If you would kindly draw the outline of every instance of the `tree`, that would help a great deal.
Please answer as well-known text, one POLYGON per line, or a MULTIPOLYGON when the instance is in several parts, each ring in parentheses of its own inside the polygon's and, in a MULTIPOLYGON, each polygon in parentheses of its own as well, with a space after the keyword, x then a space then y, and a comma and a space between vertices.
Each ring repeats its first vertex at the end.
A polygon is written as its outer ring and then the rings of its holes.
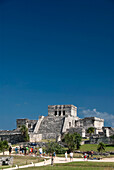
POLYGON ((80 148, 81 144, 80 146, 80 143, 82 139, 80 135, 81 134, 75 133, 71 134, 73 133, 67 133, 64 137, 63 139, 64 141, 67 145, 69 149, 69 150, 73 151, 80 148))
POLYGON ((0 141, 0 152, 1 150, 3 152, 3 156, 5 151, 7 149, 8 149, 9 146, 7 141, 5 139, 4 141, 0 141))
POLYGON ((109 137, 112 139, 114 139, 114 135, 113 135, 109 137))
POLYGON ((65 152, 63 147, 57 143, 55 142, 49 142, 46 147, 46 152, 49 153, 53 153, 54 152, 58 154, 61 154, 65 152))
POLYGON ((106 147, 104 143, 100 142, 97 148, 98 152, 101 152, 101 155, 104 150, 105 152, 105 147, 106 147))
POLYGON ((94 133, 95 129, 93 127, 89 127, 87 130, 87 133, 91 134, 90 135, 90 136, 94 133))
POLYGON ((20 130, 22 135, 24 139, 24 142, 28 142, 29 140, 28 128, 24 125, 23 124, 20 130))

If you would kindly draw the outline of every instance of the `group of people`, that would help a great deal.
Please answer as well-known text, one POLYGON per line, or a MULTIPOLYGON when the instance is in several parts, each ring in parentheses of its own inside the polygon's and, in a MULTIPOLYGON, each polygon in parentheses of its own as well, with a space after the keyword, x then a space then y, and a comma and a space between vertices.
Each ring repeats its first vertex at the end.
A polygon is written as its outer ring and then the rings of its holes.
MULTIPOLYGON (((91 150, 90 153, 86 154, 88 153, 84 153, 84 160, 87 161, 85 160, 89 159, 90 155, 92 159, 93 157, 93 150, 91 150)), ((71 150, 70 155, 70 161, 73 161, 73 152, 71 150)), ((67 162, 67 156, 68 158, 67 150, 65 153, 65 159, 67 162)))
MULTIPOLYGON (((71 150, 70 155, 70 161, 73 161, 73 152, 71 150)), ((67 156, 68 158, 67 150, 65 153, 65 161, 67 161, 67 156)))
MULTIPOLYGON (((38 148, 31 147, 25 146, 19 146, 21 147, 16 147, 15 150, 15 154, 18 154, 29 155, 27 154, 37 156, 38 148)), ((91 150, 91 151, 87 153, 85 152, 83 153, 84 157, 85 162, 91 155, 91 158, 93 158, 93 150, 91 150)), ((41 147, 39 149, 39 153, 40 157, 45 156, 45 151, 44 153, 41 147)), ((54 151, 53 154, 51 156, 51 163, 53 166, 54 159, 56 155, 54 151)), ((73 161, 73 152, 71 151, 69 155, 70 157, 70 161, 73 161)), ((68 158, 68 154, 66 150, 65 155, 65 160, 66 162, 68 158)), ((9 149, 9 155, 11 155, 12 150, 12 146, 10 146, 9 149)))
POLYGON ((90 158, 90 155, 92 160, 93 158, 93 150, 89 151, 91 152, 84 153, 84 159, 85 161, 90 158))
MULTIPOLYGON (((29 155, 27 154, 37 156, 38 150, 37 148, 25 146, 19 146, 21 147, 16 147, 15 149, 15 153, 18 154, 29 155)), ((39 154, 41 158, 43 154, 44 157, 45 156, 45 152, 44 154, 41 147, 39 149, 39 154)))

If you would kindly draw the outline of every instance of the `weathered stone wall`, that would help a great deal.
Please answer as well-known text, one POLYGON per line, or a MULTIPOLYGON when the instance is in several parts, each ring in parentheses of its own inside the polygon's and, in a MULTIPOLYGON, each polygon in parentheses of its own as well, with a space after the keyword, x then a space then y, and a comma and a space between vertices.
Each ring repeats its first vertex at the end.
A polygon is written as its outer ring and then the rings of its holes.
POLYGON ((76 117, 77 115, 77 107, 76 107, 73 105, 49 105, 48 108, 48 116, 68 116, 68 115, 76 117))
POLYGON ((17 128, 19 128, 23 125, 25 125, 28 129, 28 119, 18 119, 16 120, 17 128))
POLYGON ((32 133, 31 132, 29 136, 30 138, 30 142, 38 142, 42 140, 42 134, 32 133))
POLYGON ((79 128, 71 128, 68 130, 66 131, 70 133, 75 133, 75 132, 81 135, 82 137, 83 128, 81 127, 77 127, 79 128))
POLYGON ((37 121, 37 120, 21 119, 17 119, 16 121, 17 125, 17 128, 19 128, 23 125, 24 125, 29 129, 27 130, 33 131, 36 125, 37 121))
POLYGON ((75 127, 84 127, 86 129, 90 128, 88 127, 93 127, 99 130, 101 130, 104 124, 104 120, 99 118, 93 117, 85 117, 87 118, 77 120, 75 124, 75 127))
POLYGON ((69 116, 65 117, 63 126, 62 133, 65 133, 67 129, 69 129, 73 127, 75 127, 75 121, 79 120, 78 119, 78 117, 74 117, 69 116))
POLYGON ((90 139, 90 144, 100 144, 98 143, 102 142, 106 144, 114 144, 114 139, 112 139, 107 137, 103 137, 97 138, 93 137, 91 138, 90 139))
POLYGON ((25 141, 24 140, 23 137, 20 132, 15 132, 11 131, 3 132, 5 131, 1 132, 0 133, 0 140, 3 140, 1 141, 5 140, 9 142, 10 143, 15 144, 21 142, 25 141))

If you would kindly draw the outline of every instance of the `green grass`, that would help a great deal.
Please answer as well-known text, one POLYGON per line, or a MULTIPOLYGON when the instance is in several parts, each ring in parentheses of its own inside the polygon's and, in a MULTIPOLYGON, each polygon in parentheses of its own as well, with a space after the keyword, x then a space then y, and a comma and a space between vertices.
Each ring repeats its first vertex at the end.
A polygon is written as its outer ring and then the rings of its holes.
MULTIPOLYGON (((85 144, 81 146, 80 151, 85 152, 85 151, 89 151, 94 150, 92 151, 97 151, 97 146, 99 145, 95 144, 85 144)), ((114 151, 114 146, 106 146, 105 151, 114 151)))
MULTIPOLYGON (((13 158, 13 167, 17 165, 19 166, 29 164, 33 162, 33 163, 37 163, 40 162, 44 160, 44 158, 37 157, 27 156, 13 156, 14 160, 13 158)), ((10 166, 0 166, 0 169, 4 168, 4 169, 10 166)), ((3 157, 3 156, 2 155, 2 157, 3 157)))
MULTIPOLYGON (((37 169, 42 170, 75 170, 73 169, 80 170, 86 170, 84 169, 89 170, 112 170, 114 167, 114 163, 94 162, 73 162, 71 163, 60 164, 56 164, 53 166, 50 165, 50 166, 37 167, 27 168, 25 170, 31 170, 29 169, 35 170, 37 169)), ((23 170, 25 169, 21 169, 23 170)))
POLYGON ((56 139, 43 139, 39 142, 46 142, 44 143, 52 142, 56 142, 56 139))

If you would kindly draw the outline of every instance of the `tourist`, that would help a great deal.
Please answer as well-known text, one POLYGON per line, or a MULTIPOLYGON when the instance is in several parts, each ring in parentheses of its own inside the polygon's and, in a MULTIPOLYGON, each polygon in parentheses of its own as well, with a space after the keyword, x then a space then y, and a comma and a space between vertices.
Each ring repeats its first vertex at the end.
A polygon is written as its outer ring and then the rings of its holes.
POLYGON ((51 165, 53 166, 54 161, 53 154, 51 157, 51 165))
POLYGON ((22 154, 22 147, 20 145, 20 154, 22 154))
POLYGON ((67 150, 65 153, 65 161, 67 161, 67 150))
POLYGON ((87 155, 88 154, 84 153, 84 158, 85 162, 87 159, 87 155))
POLYGON ((44 150, 43 156, 45 156, 45 152, 44 150))
POLYGON ((11 155, 12 149, 11 145, 10 144, 9 151, 9 155, 11 155))
POLYGON ((26 148, 26 153, 28 154, 29 149, 27 145, 26 148))
POLYGON ((24 154, 26 155, 27 150, 25 145, 24 150, 24 154))
POLYGON ((55 159, 55 157, 56 155, 54 151, 53 155, 55 159))
POLYGON ((22 154, 24 154, 24 147, 22 147, 22 154))
POLYGON ((33 154, 33 147, 30 148, 30 153, 33 154))
POLYGON ((91 157, 93 160, 93 150, 91 150, 91 157))
POLYGON ((70 155, 70 161, 73 161, 73 152, 71 150, 70 155))
POLYGON ((89 159, 89 154, 88 152, 87 159, 89 159))
POLYGON ((15 154, 18 154, 18 148, 16 146, 15 150, 15 154))
POLYGON ((42 148, 40 146, 39 152, 41 158, 42 155, 42 148))
POLYGON ((37 148, 35 148, 35 156, 37 156, 37 148))

